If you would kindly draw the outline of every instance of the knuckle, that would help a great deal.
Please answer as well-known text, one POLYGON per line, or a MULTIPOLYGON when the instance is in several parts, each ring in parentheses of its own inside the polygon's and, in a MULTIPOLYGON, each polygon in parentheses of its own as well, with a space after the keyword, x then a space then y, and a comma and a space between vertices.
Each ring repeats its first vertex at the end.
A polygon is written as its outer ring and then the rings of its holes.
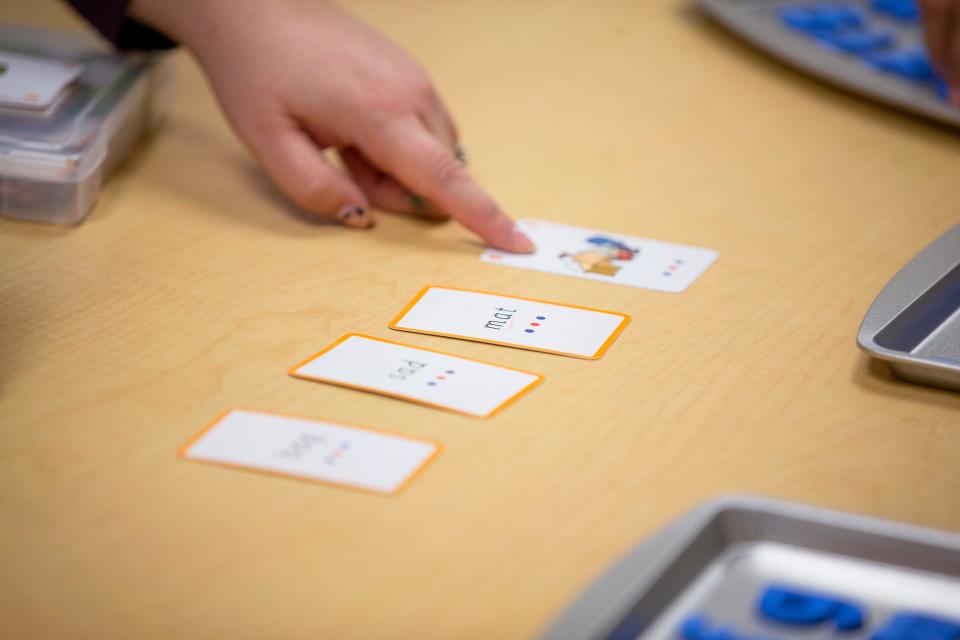
POLYGON ((447 187, 465 182, 469 180, 469 174, 467 168, 452 155, 448 154, 438 155, 432 165, 432 174, 436 182, 442 186, 447 187))
POLYGON ((415 96, 422 98, 433 99, 437 97, 436 90, 432 81, 425 73, 417 73, 412 76, 408 82, 408 86, 415 96))
POLYGON ((371 109, 371 113, 378 119, 383 120, 389 120, 399 118, 411 110, 409 102, 403 94, 397 92, 386 90, 378 90, 370 96, 369 103, 371 109))

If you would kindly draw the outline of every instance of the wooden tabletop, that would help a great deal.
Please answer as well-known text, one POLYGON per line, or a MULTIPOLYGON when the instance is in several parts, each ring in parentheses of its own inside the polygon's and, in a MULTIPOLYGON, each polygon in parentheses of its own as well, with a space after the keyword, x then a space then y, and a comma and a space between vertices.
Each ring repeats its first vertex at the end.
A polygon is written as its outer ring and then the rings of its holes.
MULTIPOLYGON (((0 627, 9 638, 526 638, 534 635, 620 553, 688 508, 722 493, 748 492, 960 531, 960 395, 898 382, 856 349, 855 332, 873 297, 901 266, 959 219, 960 136, 955 132, 842 93, 772 62, 701 18, 682 1, 357 0, 346 4, 413 52, 431 72, 461 125, 474 173, 515 217, 528 216, 717 249, 720 259, 685 294, 660 293, 484 264, 479 243, 464 229, 383 213, 370 233, 316 223, 279 197, 226 126, 195 63, 178 53, 178 96, 166 125, 111 177, 89 219, 73 229, 0 221, 0 627), (445 451, 404 493, 385 497, 180 460, 175 451, 220 411, 237 406, 354 423, 443 442, 445 451), (492 420, 480 420, 287 376, 291 366, 351 330, 544 373, 545 383, 492 420), (420 287, 431 282, 629 312, 634 321, 602 360, 589 361, 388 330, 386 324, 420 287)), ((77 30, 85 27, 53 0, 6 0, 0 19, 77 30)))

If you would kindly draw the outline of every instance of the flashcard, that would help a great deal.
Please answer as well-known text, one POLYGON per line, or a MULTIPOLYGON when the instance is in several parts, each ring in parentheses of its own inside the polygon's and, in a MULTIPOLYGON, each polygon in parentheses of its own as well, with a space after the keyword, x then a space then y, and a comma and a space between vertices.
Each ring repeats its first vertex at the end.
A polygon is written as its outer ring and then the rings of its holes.
POLYGON ((719 255, 713 250, 615 234, 540 220, 522 219, 516 223, 535 243, 537 250, 534 254, 514 254, 488 248, 480 257, 485 262, 529 269, 605 282, 669 292, 682 292, 706 270, 719 255))
POLYGON ((485 292, 428 285, 413 299, 388 326, 393 329, 483 342, 588 359, 599 359, 629 323, 630 317, 620 313, 485 292))
POLYGON ((44 109, 50 107, 60 96, 64 89, 79 76, 84 67, 78 62, 57 61, 0 51, 0 105, 36 109, 44 109))
POLYGON ((321 352, 290 370, 293 376, 372 392, 478 417, 489 417, 537 385, 543 379, 540 374, 504 367, 359 334, 347 334, 321 352))
POLYGON ((413 438, 331 423, 254 411, 234 409, 223 414, 181 449, 181 456, 190 459, 293 476, 387 494, 398 493, 441 449, 439 444, 413 438))

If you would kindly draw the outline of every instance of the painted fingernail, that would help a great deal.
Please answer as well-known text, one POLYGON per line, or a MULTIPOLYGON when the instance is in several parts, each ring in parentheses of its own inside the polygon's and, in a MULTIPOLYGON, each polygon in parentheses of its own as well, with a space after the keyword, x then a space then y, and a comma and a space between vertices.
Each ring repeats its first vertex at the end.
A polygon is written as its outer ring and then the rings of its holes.
POLYGON ((525 233, 515 226, 511 233, 510 239, 511 249, 512 251, 518 253, 532 253, 536 251, 536 247, 530 238, 525 233))
POLYGON ((366 208, 355 205, 344 205, 337 214, 336 219, 342 224, 356 228, 368 228, 372 226, 372 220, 370 215, 366 208))

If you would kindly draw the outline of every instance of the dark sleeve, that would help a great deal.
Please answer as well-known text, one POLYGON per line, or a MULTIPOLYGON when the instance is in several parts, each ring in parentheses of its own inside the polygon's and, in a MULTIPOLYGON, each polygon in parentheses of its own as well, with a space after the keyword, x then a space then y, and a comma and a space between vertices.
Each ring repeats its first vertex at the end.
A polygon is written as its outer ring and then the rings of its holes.
POLYGON ((174 47, 175 43, 162 34, 127 16, 127 7, 130 0, 68 0, 69 4, 103 35, 108 40, 121 50, 149 50, 164 49, 174 47))

